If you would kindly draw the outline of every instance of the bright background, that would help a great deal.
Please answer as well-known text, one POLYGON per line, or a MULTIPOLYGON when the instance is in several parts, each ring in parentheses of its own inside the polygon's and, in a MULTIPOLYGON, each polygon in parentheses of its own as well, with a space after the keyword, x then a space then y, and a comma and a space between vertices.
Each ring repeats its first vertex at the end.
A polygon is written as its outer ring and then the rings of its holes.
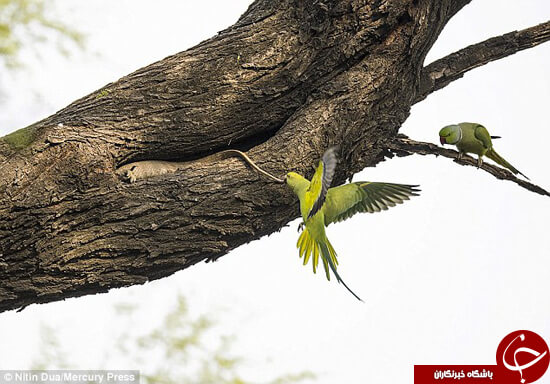
MULTIPOLYGON (((220 332, 238 336, 233 350, 246 358, 241 375, 260 381, 287 372, 310 370, 318 375, 317 383, 412 383, 413 364, 494 364, 497 345, 507 333, 521 328, 537 332, 550 342, 550 200, 471 167, 463 167, 443 158, 417 156, 390 160, 357 174, 354 179, 421 184, 423 195, 387 212, 373 215, 364 214, 328 228, 328 236, 341 258, 340 272, 350 287, 366 301, 359 304, 342 286, 311 273, 310 266, 302 267, 295 248, 297 220, 273 235, 239 248, 215 263, 201 264, 164 279, 136 287, 44 305, 34 305, 21 312, 0 313, 0 369, 27 368, 39 339, 41 322, 58 328, 63 345, 81 368, 96 368, 101 362, 101 351, 118 328, 111 304, 131 301, 143 308, 134 315, 135 326, 144 328, 156 326, 166 312, 174 306, 177 292, 184 293, 194 313, 215 313, 220 332)), ((40 58, 31 57, 29 67, 16 73, 0 73, 4 93, 0 109, 0 135, 35 122, 84 95, 136 69, 190 47, 235 22, 249 4, 248 0, 159 1, 111 0, 57 1, 63 20, 88 35, 85 51, 75 51, 69 59, 60 56, 54 48, 43 50, 40 58)), ((549 131, 550 79, 550 43, 483 66, 414 107, 401 131, 416 139, 437 142, 440 126, 463 121, 480 122, 501 139, 494 142, 498 152, 538 184, 550 190, 546 136, 549 131)), ((549 0, 474 0, 449 23, 428 57, 428 62, 477 41, 550 20, 549 0)), ((110 361, 108 366, 119 369, 135 368, 121 355, 110 361)))

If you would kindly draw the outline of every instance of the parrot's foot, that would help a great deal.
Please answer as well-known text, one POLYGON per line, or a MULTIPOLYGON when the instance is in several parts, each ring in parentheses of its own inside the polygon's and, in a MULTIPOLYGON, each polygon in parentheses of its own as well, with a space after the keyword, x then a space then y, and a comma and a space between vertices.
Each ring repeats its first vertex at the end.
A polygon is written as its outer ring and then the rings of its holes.
POLYGON ((462 160, 462 159, 464 155, 464 154, 463 152, 459 152, 457 158, 457 160, 462 160))
POLYGON ((482 166, 483 162, 483 161, 480 155, 477 160, 477 167, 478 169, 482 166))
POLYGON ((298 226, 297 231, 299 233, 303 231, 304 224, 303 220, 298 226))

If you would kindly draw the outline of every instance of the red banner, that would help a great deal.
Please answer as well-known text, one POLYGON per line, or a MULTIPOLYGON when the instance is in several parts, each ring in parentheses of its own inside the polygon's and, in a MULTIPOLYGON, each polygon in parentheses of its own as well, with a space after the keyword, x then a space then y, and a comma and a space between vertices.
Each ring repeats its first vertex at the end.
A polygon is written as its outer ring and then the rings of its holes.
POLYGON ((503 372, 502 368, 496 365, 414 365, 414 384, 447 384, 451 383, 460 384, 517 384, 520 379, 520 375, 514 380, 507 372, 503 372))
POLYGON ((414 384, 456 383, 477 384, 491 383, 498 384, 532 384, 544 376, 550 364, 550 351, 544 339, 534 332, 527 330, 520 330, 509 333, 499 344, 496 355, 497 365, 414 365, 414 384))

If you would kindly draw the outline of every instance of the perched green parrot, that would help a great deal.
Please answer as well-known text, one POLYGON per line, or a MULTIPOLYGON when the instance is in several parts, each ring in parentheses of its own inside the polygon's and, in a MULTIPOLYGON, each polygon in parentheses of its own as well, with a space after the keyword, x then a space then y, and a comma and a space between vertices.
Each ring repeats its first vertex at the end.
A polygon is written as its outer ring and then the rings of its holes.
POLYGON ((357 299, 361 300, 342 280, 337 271, 338 262, 336 253, 325 233, 325 227, 332 223, 344 220, 359 212, 380 212, 408 200, 410 196, 417 196, 419 191, 418 186, 387 183, 369 182, 355 182, 332 188, 329 188, 333 178, 337 162, 334 148, 330 148, 324 154, 311 181, 294 172, 289 172, 285 177, 285 181, 297 196, 300 202, 300 209, 305 227, 298 239, 299 256, 304 258, 304 265, 306 265, 312 255, 313 272, 316 273, 320 254, 322 259, 327 279, 330 280, 329 266, 336 277, 337 281, 343 284, 357 299))
POLYGON ((501 138, 498 136, 491 136, 485 127, 481 124, 464 122, 454 125, 449 125, 444 127, 439 131, 440 141, 442 145, 447 144, 455 145, 459 151, 459 159, 465 153, 472 153, 478 155, 478 167, 482 166, 482 156, 486 156, 500 165, 508 169, 514 174, 520 174, 528 179, 530 179, 514 167, 503 158, 494 150, 491 139, 501 138))

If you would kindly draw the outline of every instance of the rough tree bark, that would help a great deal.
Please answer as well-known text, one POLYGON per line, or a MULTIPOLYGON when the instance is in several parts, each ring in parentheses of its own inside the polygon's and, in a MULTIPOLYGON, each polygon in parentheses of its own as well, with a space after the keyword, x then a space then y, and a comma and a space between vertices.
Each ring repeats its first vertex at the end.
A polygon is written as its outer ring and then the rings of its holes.
MULTIPOLYGON (((52 116, 0 140, 0 311, 98 292, 164 277, 201 261, 218 258, 237 246, 278 230, 298 215, 296 202, 285 187, 260 177, 237 157, 208 163, 203 157, 231 147, 244 150, 264 168, 279 177, 291 169, 310 176, 313 165, 328 145, 340 145, 340 164, 335 182, 340 182, 367 166, 375 165, 394 151, 403 152, 405 148, 391 146, 412 105, 462 75, 467 70, 499 57, 477 50, 459 58, 448 56, 445 68, 423 66, 424 58, 449 19, 471 0, 256 0, 236 24, 195 47, 145 67, 77 101, 52 116), (127 184, 115 171, 126 163, 146 159, 187 161, 179 171, 127 184)), ((515 46, 516 51, 548 40, 550 27, 546 22, 537 37, 515 46)))

